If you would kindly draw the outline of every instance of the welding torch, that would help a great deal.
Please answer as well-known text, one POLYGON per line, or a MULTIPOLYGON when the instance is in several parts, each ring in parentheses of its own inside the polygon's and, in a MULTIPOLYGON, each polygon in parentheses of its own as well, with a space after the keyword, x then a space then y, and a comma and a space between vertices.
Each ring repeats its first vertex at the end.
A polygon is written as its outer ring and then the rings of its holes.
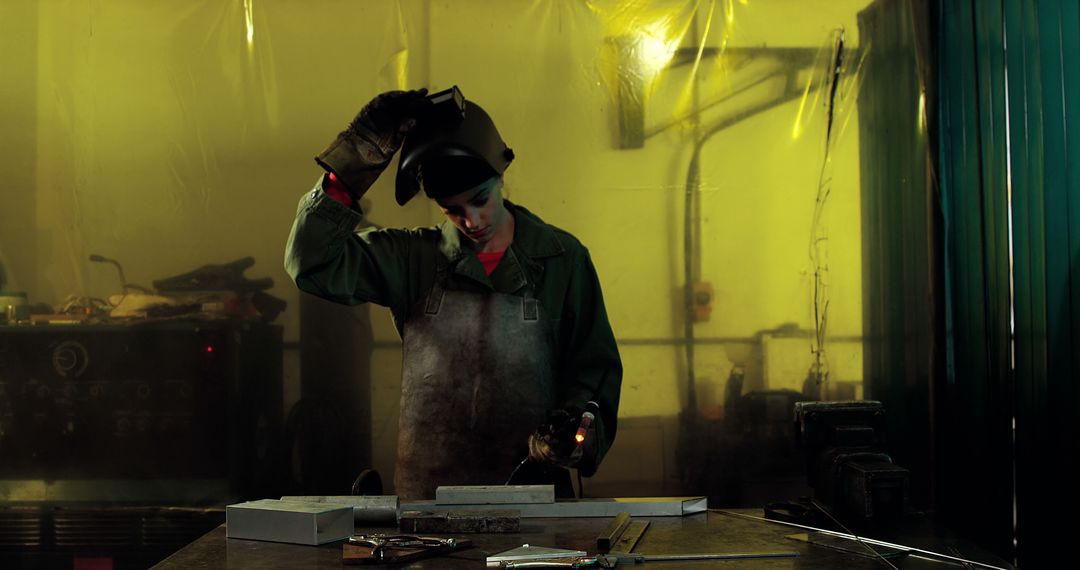
POLYGON ((585 404, 585 409, 582 413, 579 425, 574 437, 575 441, 578 445, 584 445, 587 433, 592 424, 595 419, 595 414, 599 412, 599 405, 594 401, 590 401, 585 404))
POLYGON ((565 410, 549 411, 547 423, 539 427, 529 439, 530 453, 514 468, 505 484, 510 485, 520 470, 531 460, 539 464, 552 463, 565 467, 573 466, 586 452, 585 446, 589 437, 589 432, 599 412, 599 404, 593 400, 585 404, 584 409, 578 417, 572 416, 565 410), (570 443, 570 433, 573 433, 573 443, 570 443))

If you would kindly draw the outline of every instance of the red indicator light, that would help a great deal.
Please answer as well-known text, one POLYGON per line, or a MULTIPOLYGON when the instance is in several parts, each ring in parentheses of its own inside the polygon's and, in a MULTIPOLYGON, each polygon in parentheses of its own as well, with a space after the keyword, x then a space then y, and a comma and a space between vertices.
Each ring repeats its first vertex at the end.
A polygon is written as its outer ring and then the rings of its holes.
POLYGON ((208 353, 212 353, 214 349, 213 348, 213 347, 208 345, 206 348, 206 352, 208 353))

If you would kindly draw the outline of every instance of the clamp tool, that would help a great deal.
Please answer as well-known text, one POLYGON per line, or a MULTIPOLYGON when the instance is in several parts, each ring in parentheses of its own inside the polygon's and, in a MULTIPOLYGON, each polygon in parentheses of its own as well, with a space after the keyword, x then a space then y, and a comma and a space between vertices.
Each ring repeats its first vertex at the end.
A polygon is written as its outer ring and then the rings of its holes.
POLYGON ((384 564, 396 563, 434 556, 472 547, 472 540, 464 539, 425 537, 409 535, 395 535, 373 534, 350 537, 343 547, 343 564, 384 564))

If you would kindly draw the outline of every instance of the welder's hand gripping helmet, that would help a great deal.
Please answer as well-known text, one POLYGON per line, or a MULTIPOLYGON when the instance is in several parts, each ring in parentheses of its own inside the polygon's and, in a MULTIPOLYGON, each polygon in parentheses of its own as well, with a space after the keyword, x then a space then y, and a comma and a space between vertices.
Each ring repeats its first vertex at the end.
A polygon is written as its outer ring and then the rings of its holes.
POLYGON ((456 194, 504 172, 514 158, 514 153, 502 139, 489 115, 476 103, 462 99, 460 103, 463 108, 453 118, 441 113, 420 119, 408 133, 402 147, 396 179, 396 201, 403 206, 423 188, 430 198, 440 198, 456 194), (464 170, 471 170, 470 175, 462 179, 471 181, 457 184, 434 180, 464 170), (463 168, 453 168, 458 164, 463 168))

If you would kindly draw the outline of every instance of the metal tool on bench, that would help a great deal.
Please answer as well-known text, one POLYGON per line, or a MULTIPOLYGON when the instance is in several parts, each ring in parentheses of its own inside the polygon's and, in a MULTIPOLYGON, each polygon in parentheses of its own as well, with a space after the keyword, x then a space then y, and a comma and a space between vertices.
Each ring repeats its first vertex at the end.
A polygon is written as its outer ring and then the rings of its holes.
POLYGON ((597 557, 590 557, 585 551, 533 546, 529 544, 524 544, 519 547, 488 556, 486 560, 487 567, 492 568, 581 568, 598 567, 597 557))
POLYGON ((408 535, 371 534, 351 537, 343 546, 343 564, 387 564, 404 562, 434 556, 472 547, 472 540, 464 539, 427 537, 408 535))
POLYGON ((603 555, 577 558, 568 560, 547 560, 533 561, 511 562, 504 563, 501 567, 507 570, 566 568, 574 569, 589 568, 597 568, 606 569, 615 568, 618 563, 617 559, 603 555))

